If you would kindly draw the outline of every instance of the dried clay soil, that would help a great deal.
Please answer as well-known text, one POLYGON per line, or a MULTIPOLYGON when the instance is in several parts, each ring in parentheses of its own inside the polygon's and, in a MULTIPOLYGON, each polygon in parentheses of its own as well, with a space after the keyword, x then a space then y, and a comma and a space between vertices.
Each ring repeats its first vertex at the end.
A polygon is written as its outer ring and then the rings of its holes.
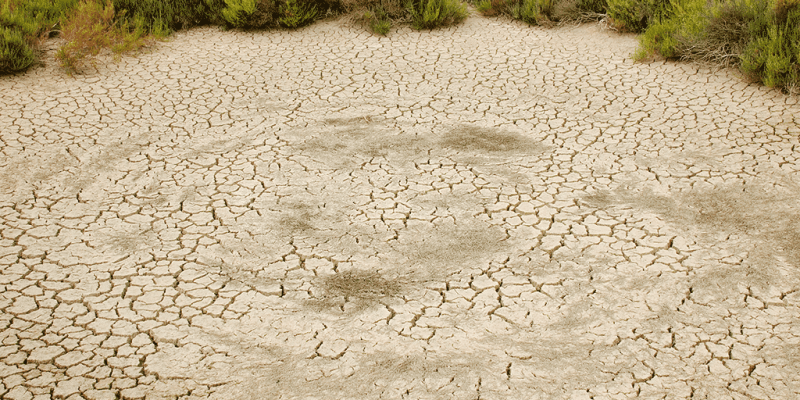
POLYGON ((800 399, 800 106, 797 99, 743 80, 733 72, 671 62, 633 63, 636 38, 588 25, 547 29, 474 15, 457 27, 421 32, 402 27, 381 38, 343 21, 328 20, 296 31, 239 32, 207 27, 180 32, 149 52, 70 77, 52 65, 0 79, 0 395, 5 399, 672 399, 800 399))

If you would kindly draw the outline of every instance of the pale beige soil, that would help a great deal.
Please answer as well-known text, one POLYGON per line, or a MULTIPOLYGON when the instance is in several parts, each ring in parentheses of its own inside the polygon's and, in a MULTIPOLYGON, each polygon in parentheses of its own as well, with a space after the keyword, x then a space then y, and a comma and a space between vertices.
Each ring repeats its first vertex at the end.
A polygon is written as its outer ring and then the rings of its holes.
POLYGON ((182 31, 147 54, 99 64, 97 70, 70 78, 51 62, 20 76, 0 77, 0 397, 7 399, 715 399, 800 399, 800 161, 798 157, 800 109, 796 99, 743 80, 733 72, 677 63, 634 64, 635 38, 588 25, 547 29, 474 15, 457 27, 420 33, 404 27, 380 38, 341 21, 325 21, 297 31, 225 32, 209 27, 182 31))

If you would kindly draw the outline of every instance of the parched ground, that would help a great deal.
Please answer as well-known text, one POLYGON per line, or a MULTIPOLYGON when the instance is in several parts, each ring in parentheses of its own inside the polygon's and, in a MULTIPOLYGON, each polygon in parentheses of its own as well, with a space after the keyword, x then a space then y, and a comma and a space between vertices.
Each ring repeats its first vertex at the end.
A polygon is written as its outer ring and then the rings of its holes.
POLYGON ((326 21, 297 31, 223 32, 211 27, 183 31, 151 52, 71 78, 52 66, 0 79, 0 395, 5 399, 629 399, 800 399, 800 106, 797 99, 743 80, 730 71, 673 63, 636 64, 629 59, 637 40, 590 25, 547 30, 474 15, 458 27, 421 33, 404 27, 382 38, 341 21, 326 21))

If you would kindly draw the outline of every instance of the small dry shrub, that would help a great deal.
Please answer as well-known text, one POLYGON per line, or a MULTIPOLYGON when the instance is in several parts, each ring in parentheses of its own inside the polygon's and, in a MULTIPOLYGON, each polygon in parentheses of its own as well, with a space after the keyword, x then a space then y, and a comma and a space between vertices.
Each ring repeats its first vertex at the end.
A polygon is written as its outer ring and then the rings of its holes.
MULTIPOLYGON (((157 36, 146 34, 145 22, 142 17, 136 18, 132 22, 124 19, 124 13, 115 21, 115 13, 113 4, 108 0, 104 4, 90 0, 81 2, 70 16, 62 24, 61 36, 68 42, 58 50, 56 57, 70 73, 79 72, 85 67, 85 59, 90 56, 97 56, 102 49, 110 48, 117 54, 133 51, 151 43, 157 36)), ((95 66, 93 58, 90 63, 95 66)), ((166 32, 161 32, 164 37, 166 32)))

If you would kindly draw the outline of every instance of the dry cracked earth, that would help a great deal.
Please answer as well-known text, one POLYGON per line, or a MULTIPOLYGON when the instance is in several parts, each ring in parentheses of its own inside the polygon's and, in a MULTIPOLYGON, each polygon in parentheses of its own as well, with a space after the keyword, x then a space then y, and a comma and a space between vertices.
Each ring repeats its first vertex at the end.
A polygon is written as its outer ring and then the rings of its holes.
POLYGON ((474 15, 458 27, 425 32, 402 28, 382 38, 342 21, 325 21, 298 31, 223 32, 211 27, 183 31, 151 52, 69 78, 52 65, 0 80, 0 394, 5 399, 687 399, 800 399, 800 105, 796 99, 747 82, 730 71, 676 63, 634 64, 635 38, 588 25, 547 30, 474 15))

